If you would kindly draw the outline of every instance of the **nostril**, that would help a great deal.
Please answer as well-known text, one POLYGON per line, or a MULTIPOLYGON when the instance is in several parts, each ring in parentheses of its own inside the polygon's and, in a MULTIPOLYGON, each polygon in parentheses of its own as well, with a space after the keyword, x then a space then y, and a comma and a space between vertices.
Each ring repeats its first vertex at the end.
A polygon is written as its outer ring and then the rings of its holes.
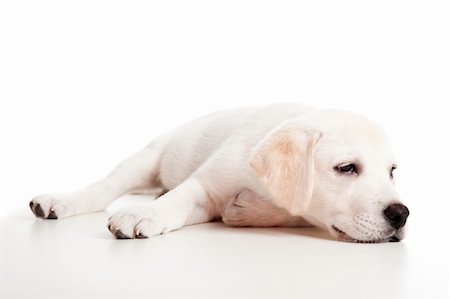
POLYGON ((384 211, 384 214, 392 227, 395 229, 398 229, 404 226, 409 215, 409 211, 407 207, 402 204, 396 203, 397 204, 392 204, 387 207, 384 211))

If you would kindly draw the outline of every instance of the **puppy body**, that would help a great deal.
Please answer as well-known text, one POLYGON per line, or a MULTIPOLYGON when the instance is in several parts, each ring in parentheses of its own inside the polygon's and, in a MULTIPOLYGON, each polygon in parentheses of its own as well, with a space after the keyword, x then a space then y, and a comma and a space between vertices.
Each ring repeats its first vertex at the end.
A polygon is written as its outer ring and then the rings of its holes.
POLYGON ((179 128, 172 132, 161 157, 160 176, 162 185, 169 190, 173 189, 189 177, 194 177, 202 182, 217 209, 218 216, 229 201, 242 191, 247 189, 269 197, 267 190, 263 187, 255 175, 249 163, 252 150, 264 137, 269 131, 284 121, 309 112, 313 110, 312 108, 293 104, 279 104, 258 108, 243 108, 213 113, 179 128))
MULTIPOLYGON (((238 226, 294 226, 319 225, 341 240, 376 242, 386 241, 394 237, 401 240, 404 225, 394 225, 385 214, 386 208, 399 203, 398 195, 395 191, 390 171, 394 162, 385 136, 381 129, 369 120, 348 112, 318 109, 296 104, 276 104, 263 107, 248 107, 213 113, 182 126, 156 139, 140 152, 121 163, 108 177, 82 190, 73 193, 41 195, 31 202, 32 212, 43 218, 60 218, 104 209, 117 197, 130 192, 145 189, 168 191, 156 200, 145 205, 126 207, 110 217, 109 228, 118 238, 143 238, 178 229, 186 225, 210 221, 221 216, 226 224, 238 226), (344 172, 350 165, 358 166, 358 172, 344 172)), ((404 208, 401 215, 406 220, 404 208)))

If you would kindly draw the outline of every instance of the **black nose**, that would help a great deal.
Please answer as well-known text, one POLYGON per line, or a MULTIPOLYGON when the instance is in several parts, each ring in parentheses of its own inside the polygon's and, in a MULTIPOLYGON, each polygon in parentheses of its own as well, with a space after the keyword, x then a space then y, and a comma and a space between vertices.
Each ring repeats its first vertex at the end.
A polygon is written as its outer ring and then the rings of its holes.
POLYGON ((404 226, 409 215, 409 211, 407 207, 402 204, 396 203, 397 204, 392 204, 387 207, 384 211, 384 214, 387 218, 390 224, 394 229, 398 229, 404 226))

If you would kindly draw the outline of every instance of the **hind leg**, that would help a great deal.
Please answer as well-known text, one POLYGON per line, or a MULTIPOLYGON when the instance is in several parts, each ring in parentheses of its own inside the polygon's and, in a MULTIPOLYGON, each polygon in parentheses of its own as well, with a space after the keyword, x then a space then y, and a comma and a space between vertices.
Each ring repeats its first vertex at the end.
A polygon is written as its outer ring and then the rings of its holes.
POLYGON ((159 168, 160 158, 163 146, 161 143, 154 143, 122 162, 105 178, 81 190, 72 193, 56 194, 46 194, 35 197, 30 203, 30 207, 34 214, 38 217, 46 219, 55 219, 104 210, 110 203, 122 195, 137 189, 154 188, 159 187, 159 168))

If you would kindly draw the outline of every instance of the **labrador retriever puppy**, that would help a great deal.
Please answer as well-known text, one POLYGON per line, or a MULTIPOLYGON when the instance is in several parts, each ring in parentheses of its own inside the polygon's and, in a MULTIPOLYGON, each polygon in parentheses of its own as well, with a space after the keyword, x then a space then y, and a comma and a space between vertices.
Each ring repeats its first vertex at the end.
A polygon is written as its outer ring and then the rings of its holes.
POLYGON ((404 237, 404 227, 409 214, 407 207, 401 203, 394 186, 393 172, 397 166, 384 133, 378 125, 363 117, 349 112, 329 109, 317 109, 292 103, 284 103, 260 107, 248 107, 213 113, 177 128, 157 138, 141 151, 122 162, 105 178, 79 191, 63 194, 49 194, 38 196, 29 203, 35 216, 46 219, 58 219, 80 214, 104 210, 112 201, 127 193, 149 190, 160 197, 146 204, 134 205, 119 210, 109 219, 108 228, 117 239, 146 238, 179 229, 183 226, 206 222, 219 218, 230 226, 318 226, 325 229, 338 240, 353 242, 376 242, 399 241, 404 237))

